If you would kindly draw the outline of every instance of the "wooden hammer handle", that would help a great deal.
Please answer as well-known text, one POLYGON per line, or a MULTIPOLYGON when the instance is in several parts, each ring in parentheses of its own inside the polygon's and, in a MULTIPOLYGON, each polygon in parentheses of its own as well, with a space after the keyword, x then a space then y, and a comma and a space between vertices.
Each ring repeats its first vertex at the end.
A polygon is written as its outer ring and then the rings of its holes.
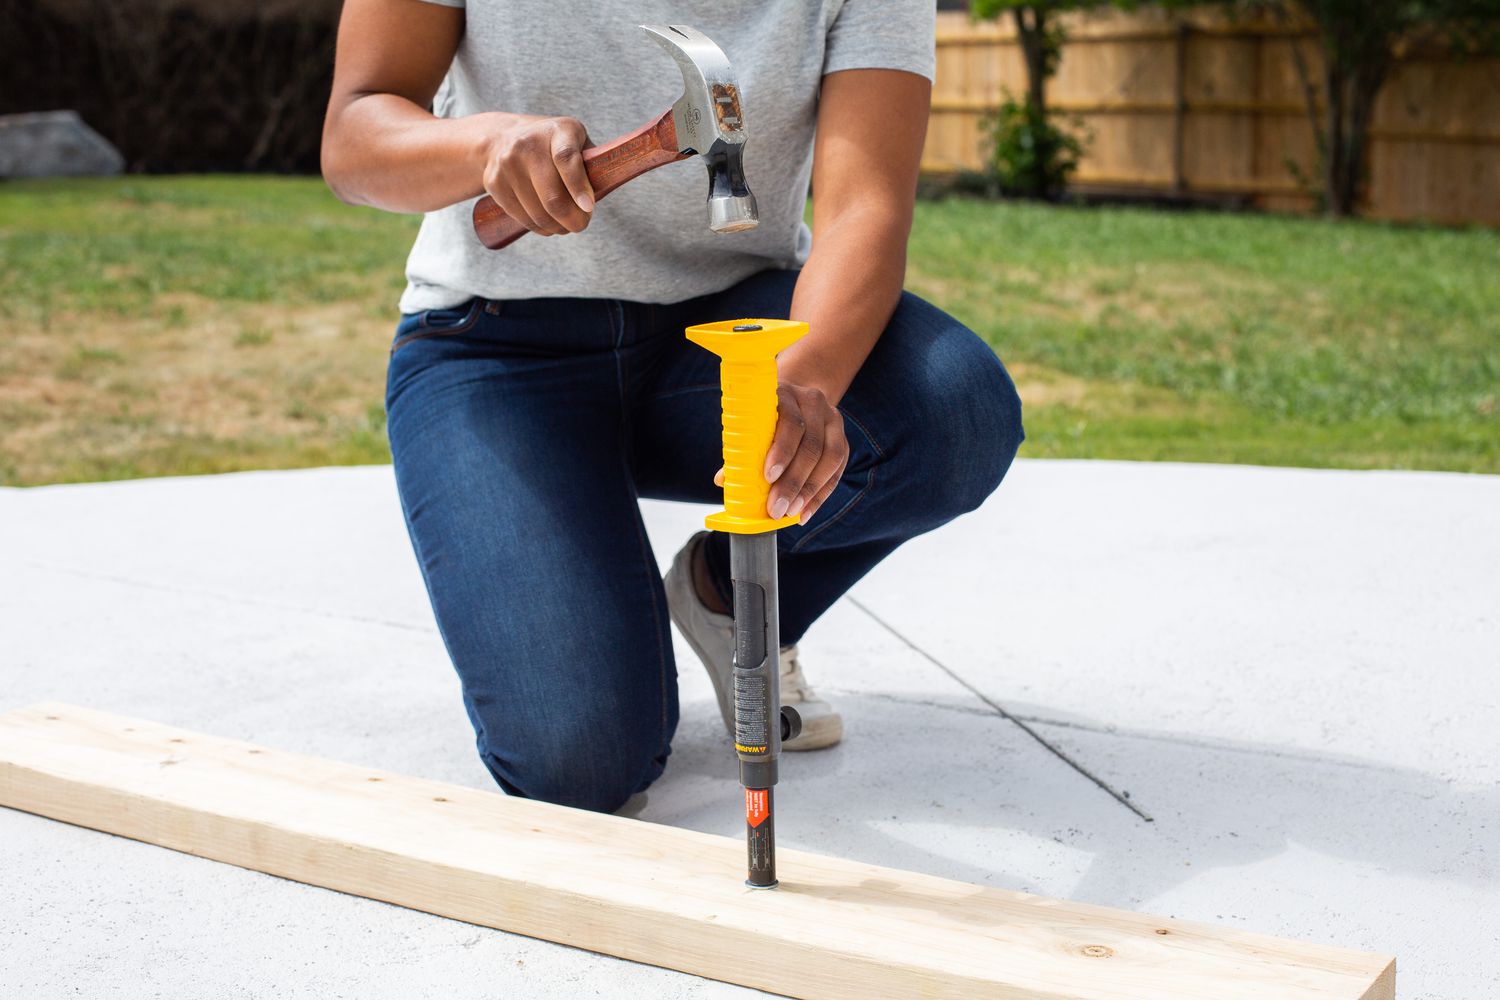
MULTIPOLYGON (((585 169, 597 201, 619 186, 639 175, 662 165, 688 158, 691 154, 679 150, 671 109, 658 119, 604 145, 590 147, 583 152, 585 169)), ((508 215, 490 196, 485 195, 476 202, 473 209, 473 227, 481 243, 492 250, 502 249, 526 233, 527 228, 508 215)))

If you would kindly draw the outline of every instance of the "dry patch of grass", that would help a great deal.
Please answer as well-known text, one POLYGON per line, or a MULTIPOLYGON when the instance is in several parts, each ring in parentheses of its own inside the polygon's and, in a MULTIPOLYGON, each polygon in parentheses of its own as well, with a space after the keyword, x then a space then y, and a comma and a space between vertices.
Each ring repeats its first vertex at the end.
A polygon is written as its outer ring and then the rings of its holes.
POLYGON ((386 460, 382 399, 385 362, 392 329, 392 312, 386 299, 294 306, 210 301, 187 292, 162 297, 148 316, 54 315, 47 329, 22 325, 0 341, 0 426, 4 426, 0 481, 27 483, 106 479, 260 467, 271 454, 278 466, 332 461, 375 462, 386 460))
POLYGON ((1087 380, 1038 365, 1022 362, 1009 365, 1008 369, 1015 383, 1024 405, 1029 411, 1037 408, 1055 406, 1084 406, 1093 394, 1093 388, 1087 380))
MULTIPOLYGON (((910 287, 966 322, 992 344, 1016 377, 1025 405, 1025 455, 1500 472, 1500 233, 1205 213, 1187 214, 950 200, 918 204, 907 269, 910 287)), ((0 485, 384 461, 383 372, 415 219, 339 205, 316 178, 147 177, 2 185, 0 197, 0 485)))
POLYGON ((387 461, 382 402, 385 358, 397 317, 395 305, 416 219, 341 206, 315 178, 240 177, 133 178, 8 184, 0 189, 0 444, 0 484, 31 484, 325 464, 387 461))

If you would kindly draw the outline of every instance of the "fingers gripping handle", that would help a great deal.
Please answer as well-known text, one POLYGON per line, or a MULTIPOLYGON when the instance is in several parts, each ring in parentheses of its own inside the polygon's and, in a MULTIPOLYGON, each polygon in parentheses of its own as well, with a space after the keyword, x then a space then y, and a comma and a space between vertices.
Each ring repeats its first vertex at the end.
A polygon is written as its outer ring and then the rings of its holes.
POLYGON ((756 534, 795 524, 799 517, 770 518, 765 511, 770 487, 764 476, 764 464, 774 435, 777 418, 777 354, 809 332, 806 323, 768 319, 743 319, 687 327, 687 338, 720 356, 725 510, 710 515, 705 522, 709 529, 741 534, 756 534))
MULTIPOLYGON (((692 153, 680 151, 670 108, 657 119, 626 135, 600 146, 589 147, 582 154, 585 170, 597 201, 624 183, 656 167, 688 158, 692 153)), ((481 243, 491 250, 502 249, 528 232, 527 227, 510 216, 487 194, 477 200, 472 209, 473 228, 481 243)))

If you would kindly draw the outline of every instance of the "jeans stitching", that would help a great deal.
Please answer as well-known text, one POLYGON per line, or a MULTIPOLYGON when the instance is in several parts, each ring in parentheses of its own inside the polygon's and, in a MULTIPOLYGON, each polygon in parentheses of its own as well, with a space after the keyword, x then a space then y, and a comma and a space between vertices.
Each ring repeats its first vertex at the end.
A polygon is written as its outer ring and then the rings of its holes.
MULTIPOLYGON (((437 609, 439 604, 422 546, 419 541, 413 514, 397 475, 397 488, 398 502, 424 585, 445 652, 457 672, 457 658, 437 609)), ((490 763, 491 759, 499 760, 491 749, 486 727, 478 713, 470 710, 470 701, 463 677, 459 673, 461 693, 466 715, 475 731, 476 749, 482 763, 499 785, 509 794, 520 794, 519 788, 502 776, 490 763)))
POLYGON ((393 356, 398 350, 414 341, 464 332, 476 325, 483 311, 483 300, 476 298, 469 307, 469 311, 457 325, 449 327, 430 328, 425 325, 425 321, 417 326, 414 331, 396 339, 389 351, 393 356))
POLYGON ((813 530, 803 535, 788 551, 792 553, 801 552, 809 542, 823 533, 829 528, 836 524, 868 494, 873 486, 876 479, 874 466, 867 473, 866 484, 855 496, 830 518, 813 530))
POLYGON ((611 316, 611 322, 614 329, 615 339, 613 347, 618 352, 623 346, 625 330, 625 318, 623 306, 617 301, 612 300, 607 303, 607 309, 611 316))
POLYGON ((656 584, 661 581, 651 579, 654 564, 650 553, 649 542, 644 533, 642 519, 638 516, 633 520, 652 608, 652 625, 657 645, 659 669, 659 702, 660 710, 657 749, 664 758, 667 752, 668 694, 666 644, 662 635, 661 620, 664 614, 658 602, 656 584))
POLYGON ((885 457, 885 451, 863 421, 861 421, 848 411, 840 406, 840 411, 846 420, 852 422, 861 432, 870 443, 878 457, 885 457))
MULTIPOLYGON (((657 646, 659 670, 659 701, 660 711, 657 749, 664 757, 667 752, 668 690, 666 646, 661 627, 663 613, 657 598, 657 580, 653 582, 651 575, 654 562, 651 556, 649 542, 644 533, 642 518, 638 514, 633 522, 652 608, 652 624, 657 646)), ((605 307, 615 328, 615 342, 612 351, 615 362, 620 413, 620 439, 618 451, 627 489, 638 504, 639 499, 631 485, 634 481, 630 451, 630 434, 623 343, 625 328, 624 308, 616 301, 609 301, 605 307)))
MULTIPOLYGON (((839 510, 817 527, 803 535, 788 551, 792 553, 802 551, 809 542, 837 523, 869 493, 876 481, 876 466, 872 466, 868 472, 865 485, 839 510)), ((865 437, 878 457, 884 458, 885 451, 863 423, 846 411, 841 411, 846 419, 853 423, 865 437)))

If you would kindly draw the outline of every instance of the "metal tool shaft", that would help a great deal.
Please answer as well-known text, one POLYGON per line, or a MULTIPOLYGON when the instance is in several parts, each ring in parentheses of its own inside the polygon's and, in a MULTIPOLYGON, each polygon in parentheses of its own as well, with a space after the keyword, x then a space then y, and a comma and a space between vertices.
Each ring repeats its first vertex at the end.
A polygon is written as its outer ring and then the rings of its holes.
POLYGON ((800 523, 797 516, 770 517, 768 510, 770 487, 763 470, 778 421, 777 354, 808 333, 807 323, 781 319, 740 319, 688 326, 687 338, 720 356, 723 457, 724 508, 705 517, 706 528, 730 534, 734 629, 733 678, 735 742, 744 790, 749 864, 748 886, 767 889, 776 886, 773 796, 782 741, 798 737, 801 719, 793 709, 780 706, 780 651, 776 530, 800 523))
POLYGON ((749 885, 762 889, 776 886, 773 789, 777 781, 782 732, 779 684, 779 619, 776 532, 759 533, 731 535, 731 569, 734 603, 734 690, 735 744, 740 763, 741 782, 745 790, 749 885))

